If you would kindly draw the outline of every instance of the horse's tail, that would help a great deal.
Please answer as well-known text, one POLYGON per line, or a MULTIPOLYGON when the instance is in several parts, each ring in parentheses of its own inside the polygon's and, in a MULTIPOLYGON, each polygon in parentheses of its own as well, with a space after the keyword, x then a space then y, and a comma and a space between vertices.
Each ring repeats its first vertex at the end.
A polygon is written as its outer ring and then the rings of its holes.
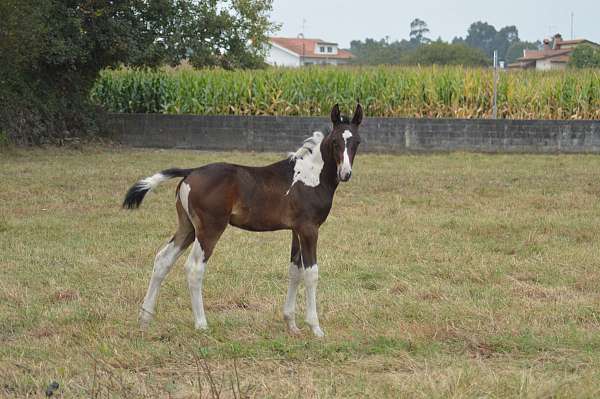
POLYGON ((139 207, 147 193, 155 188, 160 184, 172 178, 179 177, 187 177, 194 169, 185 169, 173 168, 162 171, 144 179, 137 181, 128 191, 123 202, 123 208, 128 209, 134 209, 139 207))

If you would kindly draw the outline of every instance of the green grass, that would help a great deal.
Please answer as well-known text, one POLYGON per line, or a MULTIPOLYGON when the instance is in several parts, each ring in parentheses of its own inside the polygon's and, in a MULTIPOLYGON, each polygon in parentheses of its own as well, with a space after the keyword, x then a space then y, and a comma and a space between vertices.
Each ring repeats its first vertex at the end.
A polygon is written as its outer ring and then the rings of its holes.
MULTIPOLYGON (((257 165, 280 159, 278 154, 220 153, 138 150, 87 147, 80 151, 60 149, 5 149, 0 158, 0 397, 39 397, 51 381, 60 382, 59 397, 200 397, 211 397, 209 373, 222 397, 239 397, 237 385, 245 397, 494 397, 599 397, 600 384, 600 157, 591 155, 501 155, 453 154, 388 156, 358 154, 352 180, 339 188, 331 215, 320 233, 320 263, 319 312, 326 338, 316 341, 302 322, 303 337, 287 336, 281 314, 285 294, 290 232, 254 233, 228 228, 208 265, 204 293, 210 333, 195 332, 181 259, 163 286, 154 323, 145 334, 137 329, 137 313, 149 280, 154 255, 175 230, 174 180, 150 195, 139 211, 125 212, 118 207, 127 188, 138 178, 169 166, 192 167, 219 160, 257 165)), ((299 322, 304 318, 304 297, 300 297, 299 322)))

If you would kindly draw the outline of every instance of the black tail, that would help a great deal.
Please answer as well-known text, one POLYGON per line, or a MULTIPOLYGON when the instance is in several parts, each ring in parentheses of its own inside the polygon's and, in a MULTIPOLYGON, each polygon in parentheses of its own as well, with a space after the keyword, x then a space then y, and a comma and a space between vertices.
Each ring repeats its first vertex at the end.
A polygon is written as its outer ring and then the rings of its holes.
POLYGON ((122 205, 126 209, 135 209, 139 207, 147 193, 163 182, 172 178, 179 177, 186 177, 195 169, 187 169, 171 168, 160 172, 144 179, 140 180, 133 185, 127 192, 122 205))

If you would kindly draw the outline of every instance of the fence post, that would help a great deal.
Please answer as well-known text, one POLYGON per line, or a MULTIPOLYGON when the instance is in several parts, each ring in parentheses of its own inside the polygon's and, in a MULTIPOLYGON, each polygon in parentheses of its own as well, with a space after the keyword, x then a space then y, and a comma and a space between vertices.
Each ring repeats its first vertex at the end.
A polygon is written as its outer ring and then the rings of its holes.
POLYGON ((494 66, 493 85, 493 119, 497 119, 497 96, 498 74, 498 51, 494 49, 493 68, 494 66))

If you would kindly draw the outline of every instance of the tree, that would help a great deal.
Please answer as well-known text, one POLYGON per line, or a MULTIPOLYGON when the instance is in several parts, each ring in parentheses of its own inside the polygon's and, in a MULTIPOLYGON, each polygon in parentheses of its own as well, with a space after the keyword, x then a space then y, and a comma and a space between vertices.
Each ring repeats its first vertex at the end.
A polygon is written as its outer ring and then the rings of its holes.
POLYGON ((520 42, 518 31, 517 27, 513 25, 501 28, 496 34, 492 42, 491 55, 493 59, 493 51, 496 50, 498 51, 498 56, 499 60, 506 60, 507 52, 511 45, 520 42))
POLYGON ((0 5, 0 111, 0 131, 8 131, 13 138, 28 142, 38 142, 44 137, 87 128, 86 123, 90 115, 83 109, 87 104, 87 92, 101 69, 122 64, 137 66, 157 66, 165 63, 176 64, 188 57, 194 66, 220 66, 226 68, 247 68, 261 66, 268 33, 276 27, 268 19, 273 0, 78 0, 1 0, 0 5))
POLYGON ((493 47, 497 33, 495 27, 485 22, 478 21, 474 23, 469 27, 467 36, 465 39, 466 44, 472 47, 481 49, 487 56, 491 58, 493 54, 493 47))
POLYGON ((575 48, 572 54, 569 62, 569 66, 576 68, 600 68, 600 49, 596 47, 589 45, 583 44, 585 45, 580 45, 575 48))
POLYGON ((409 35, 410 41, 415 43, 418 45, 429 43, 431 40, 424 36, 430 32, 426 22, 418 18, 416 18, 411 22, 410 26, 411 30, 409 35))
MULTIPOLYGON (((521 55, 515 58, 516 51, 517 53, 519 48, 513 49, 509 58, 509 49, 521 42, 519 38, 518 29, 514 25, 502 27, 498 32, 495 27, 485 22, 478 21, 470 25, 466 38, 455 37, 452 43, 456 44, 463 43, 475 48, 480 49, 492 60, 494 51, 498 51, 498 56, 499 60, 504 60, 508 62, 512 62, 521 55)), ((530 47, 529 42, 525 46, 530 47)))
POLYGON ((538 42, 519 41, 513 43, 508 49, 506 53, 505 60, 508 63, 514 63, 519 58, 523 57, 524 53, 524 50, 538 50, 541 44, 538 42))
POLYGON ((350 50, 354 56, 353 62, 357 64, 370 65, 391 64, 400 64, 403 54, 408 51, 410 47, 407 40, 390 42, 391 41, 385 39, 375 40, 367 37, 364 42, 359 40, 355 40, 350 43, 350 50))
POLYGON ((404 63, 417 65, 461 65, 466 66, 481 67, 489 65, 490 61, 481 50, 472 48, 462 44, 450 44, 442 42, 436 42, 422 46, 416 49, 404 58, 404 63))

